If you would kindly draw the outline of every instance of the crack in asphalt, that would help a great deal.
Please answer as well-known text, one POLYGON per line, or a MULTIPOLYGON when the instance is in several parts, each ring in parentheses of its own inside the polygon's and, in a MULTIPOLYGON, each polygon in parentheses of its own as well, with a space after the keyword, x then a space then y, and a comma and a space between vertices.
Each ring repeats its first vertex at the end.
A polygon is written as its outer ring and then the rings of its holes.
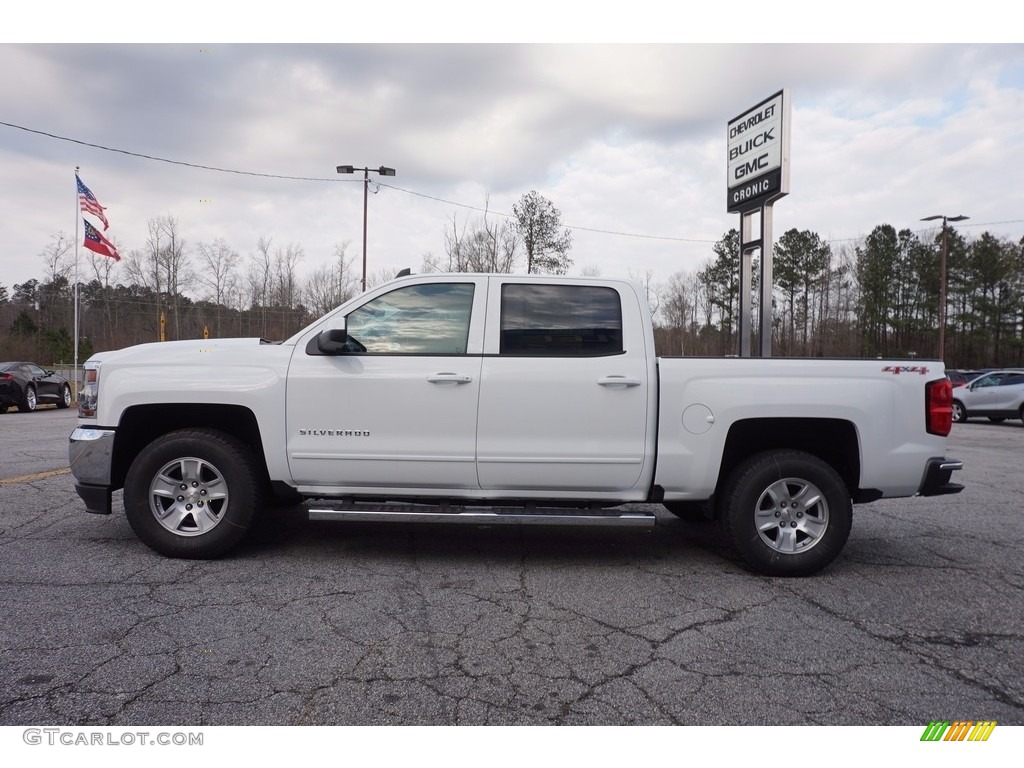
POLYGON ((1015 696, 1010 692, 987 682, 973 678, 952 666, 943 662, 944 656, 926 652, 929 646, 959 648, 993 647, 992 640, 1005 640, 1024 641, 1024 633, 986 633, 968 632, 949 634, 921 634, 906 630, 894 636, 876 632, 863 621, 834 609, 794 589, 789 590, 794 596, 873 639, 895 646, 913 656, 926 665, 952 676, 969 686, 977 688, 998 701, 1024 713, 1024 700, 1015 696))

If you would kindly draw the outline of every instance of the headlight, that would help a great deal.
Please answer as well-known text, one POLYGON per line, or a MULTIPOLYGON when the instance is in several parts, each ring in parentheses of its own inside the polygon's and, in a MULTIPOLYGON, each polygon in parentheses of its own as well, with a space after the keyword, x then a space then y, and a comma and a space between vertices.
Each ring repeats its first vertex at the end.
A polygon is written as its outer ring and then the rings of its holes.
POLYGON ((95 418, 97 411, 98 391, 100 368, 100 362, 86 362, 84 365, 82 386, 78 398, 78 410, 80 418, 95 418))

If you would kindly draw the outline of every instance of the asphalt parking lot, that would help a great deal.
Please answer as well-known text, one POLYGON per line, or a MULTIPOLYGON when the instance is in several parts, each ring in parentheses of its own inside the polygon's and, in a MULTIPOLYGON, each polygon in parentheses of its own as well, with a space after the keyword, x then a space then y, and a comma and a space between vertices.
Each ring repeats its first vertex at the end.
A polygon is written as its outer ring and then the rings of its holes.
POLYGON ((0 415, 0 725, 604 724, 771 725, 926 725, 933 720, 994 720, 1007 725, 1024 725, 1024 474, 1021 470, 1022 422, 955 424, 949 453, 967 464, 958 479, 968 487, 960 496, 886 501, 856 508, 852 536, 841 558, 815 578, 783 579, 753 576, 718 550, 711 527, 687 525, 666 514, 652 532, 483 528, 454 529, 308 522, 301 507, 270 512, 253 539, 228 559, 209 562, 175 561, 151 553, 135 538, 122 514, 95 516, 85 513, 67 472, 66 441, 76 413, 48 410, 0 415))

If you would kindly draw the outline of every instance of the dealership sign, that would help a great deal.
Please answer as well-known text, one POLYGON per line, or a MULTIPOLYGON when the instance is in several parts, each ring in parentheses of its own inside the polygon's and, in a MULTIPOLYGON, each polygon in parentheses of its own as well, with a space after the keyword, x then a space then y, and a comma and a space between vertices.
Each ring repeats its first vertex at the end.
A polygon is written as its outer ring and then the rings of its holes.
POLYGON ((727 134, 727 212, 745 212, 759 208, 787 194, 789 183, 789 101, 787 91, 778 92, 728 123, 727 134))

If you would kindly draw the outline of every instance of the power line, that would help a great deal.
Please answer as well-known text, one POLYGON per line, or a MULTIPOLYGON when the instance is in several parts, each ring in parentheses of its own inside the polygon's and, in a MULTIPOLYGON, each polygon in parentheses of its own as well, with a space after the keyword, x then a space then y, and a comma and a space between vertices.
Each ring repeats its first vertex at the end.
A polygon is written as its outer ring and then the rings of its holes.
POLYGON ((228 169, 160 157, 102 145, 59 135, 6 122, 0 121, 1 125, 54 139, 115 153, 176 165, 193 168, 240 175, 289 180, 331 182, 353 182, 349 179, 304 177, 281 175, 228 169))
MULTIPOLYGON (((238 175, 285 180, 319 182, 352 183, 359 180, 331 177, 306 177, 230 169, 171 159, 103 145, 60 135, 7 122, 0 120, 0 125, 53 139, 114 153, 191 168, 238 175)), ((712 240, 643 234, 570 225, 564 225, 571 230, 639 239, 704 244, 715 244, 718 240, 712 240)), ((485 214, 490 213, 510 220, 514 215, 449 200, 378 181, 378 186, 452 206, 485 214)), ((977 227, 1023 223, 1024 219, 991 222, 975 222, 958 225, 962 227, 977 227)), ((852 242, 862 240, 863 236, 857 237, 828 239, 828 243, 852 242)), ((916 232, 929 231, 923 229, 916 232)))
MULTIPOLYGON (((300 181, 353 183, 353 180, 333 177, 308 177, 266 173, 225 168, 166 158, 103 145, 60 135, 7 122, 0 120, 0 125, 53 139, 101 150, 174 165, 223 173, 265 178, 300 181)), ((429 195, 389 184, 378 182, 378 186, 387 187, 396 191, 476 212, 489 213, 506 218, 513 218, 512 214, 494 211, 429 195)), ((713 243, 717 241, 640 234, 566 225, 568 229, 644 239, 698 243, 713 243)))

